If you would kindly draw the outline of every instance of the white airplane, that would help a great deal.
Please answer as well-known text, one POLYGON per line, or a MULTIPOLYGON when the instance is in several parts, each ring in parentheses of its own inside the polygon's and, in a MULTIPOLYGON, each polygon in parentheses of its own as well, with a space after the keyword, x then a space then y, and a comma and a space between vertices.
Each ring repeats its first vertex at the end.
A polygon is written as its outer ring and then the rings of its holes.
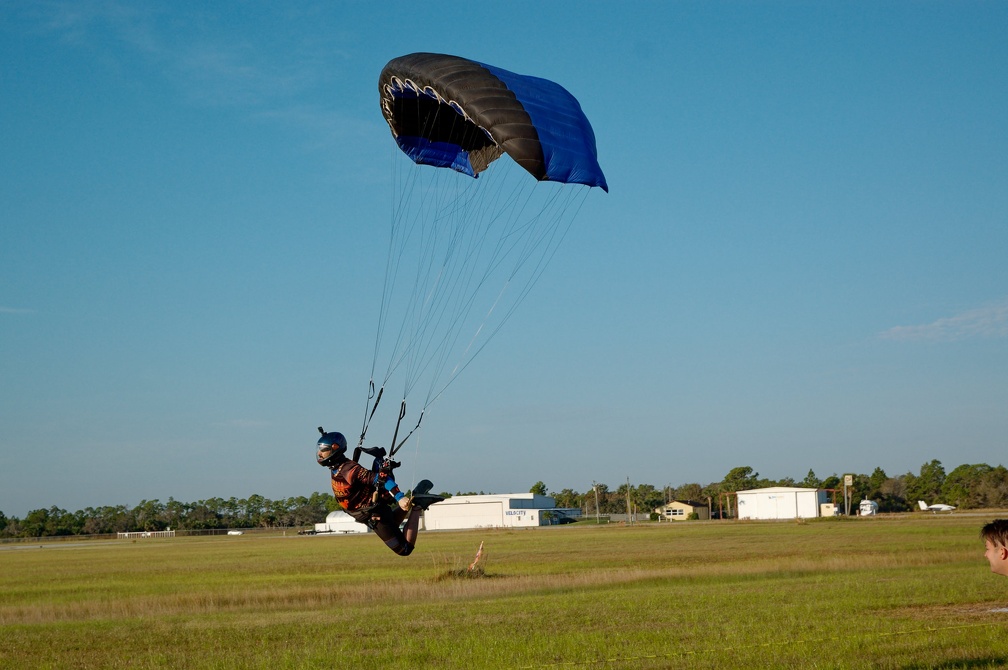
POLYGON ((922 511, 930 511, 935 514, 939 512, 951 512, 957 507, 944 504, 927 505, 924 501, 920 500, 918 502, 919 506, 922 511))

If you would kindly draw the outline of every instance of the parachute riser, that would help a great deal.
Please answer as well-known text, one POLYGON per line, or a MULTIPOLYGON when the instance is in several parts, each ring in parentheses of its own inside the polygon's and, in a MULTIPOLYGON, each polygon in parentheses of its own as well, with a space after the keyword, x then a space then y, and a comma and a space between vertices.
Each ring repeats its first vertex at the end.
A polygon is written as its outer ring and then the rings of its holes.
MULTIPOLYGON (((365 420, 360 436, 358 444, 358 448, 363 445, 368 427, 377 409, 384 391, 384 385, 378 391, 376 398, 369 414, 367 414, 367 407, 366 410, 367 417, 365 420)), ((371 398, 375 397, 374 386, 373 379, 370 383, 368 402, 370 403, 371 398)))
POLYGON ((390 442, 391 448, 390 457, 394 455, 397 450, 397 446, 396 443, 401 423, 406 413, 406 401, 403 399, 401 406, 399 415, 391 443, 390 442))
POLYGON ((402 441, 396 442, 401 424, 402 419, 405 417, 405 401, 403 401, 400 415, 392 441, 392 447, 389 455, 389 459, 396 454, 399 450, 420 426, 424 415, 422 410, 417 422, 413 429, 404 437, 402 441))

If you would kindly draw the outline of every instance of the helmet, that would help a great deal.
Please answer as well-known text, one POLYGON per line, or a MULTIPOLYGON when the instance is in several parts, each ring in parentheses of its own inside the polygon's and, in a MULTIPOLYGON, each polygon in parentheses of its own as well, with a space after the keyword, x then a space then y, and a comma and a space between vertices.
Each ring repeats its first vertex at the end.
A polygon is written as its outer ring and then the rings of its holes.
POLYGON ((347 450, 347 442, 345 437, 342 433, 336 432, 324 432, 320 429, 322 435, 317 444, 317 460, 320 465, 327 466, 333 465, 343 460, 347 450))

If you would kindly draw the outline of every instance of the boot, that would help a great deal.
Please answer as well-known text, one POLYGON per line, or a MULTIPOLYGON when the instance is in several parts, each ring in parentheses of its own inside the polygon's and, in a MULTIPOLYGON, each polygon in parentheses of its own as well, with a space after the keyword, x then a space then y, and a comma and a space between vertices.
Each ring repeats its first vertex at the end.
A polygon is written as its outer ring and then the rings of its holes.
POLYGON ((411 497, 410 501, 413 507, 423 510, 427 510, 432 505, 445 499, 443 496, 427 493, 422 494, 416 494, 411 497))

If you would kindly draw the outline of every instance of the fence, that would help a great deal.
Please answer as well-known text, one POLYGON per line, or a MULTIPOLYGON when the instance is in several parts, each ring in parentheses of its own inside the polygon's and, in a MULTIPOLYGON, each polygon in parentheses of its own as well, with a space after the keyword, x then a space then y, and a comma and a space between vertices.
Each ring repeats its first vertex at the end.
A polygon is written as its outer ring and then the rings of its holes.
POLYGON ((176 532, 173 530, 167 530, 163 531, 147 531, 125 532, 117 532, 117 539, 157 538, 175 537, 176 532))

